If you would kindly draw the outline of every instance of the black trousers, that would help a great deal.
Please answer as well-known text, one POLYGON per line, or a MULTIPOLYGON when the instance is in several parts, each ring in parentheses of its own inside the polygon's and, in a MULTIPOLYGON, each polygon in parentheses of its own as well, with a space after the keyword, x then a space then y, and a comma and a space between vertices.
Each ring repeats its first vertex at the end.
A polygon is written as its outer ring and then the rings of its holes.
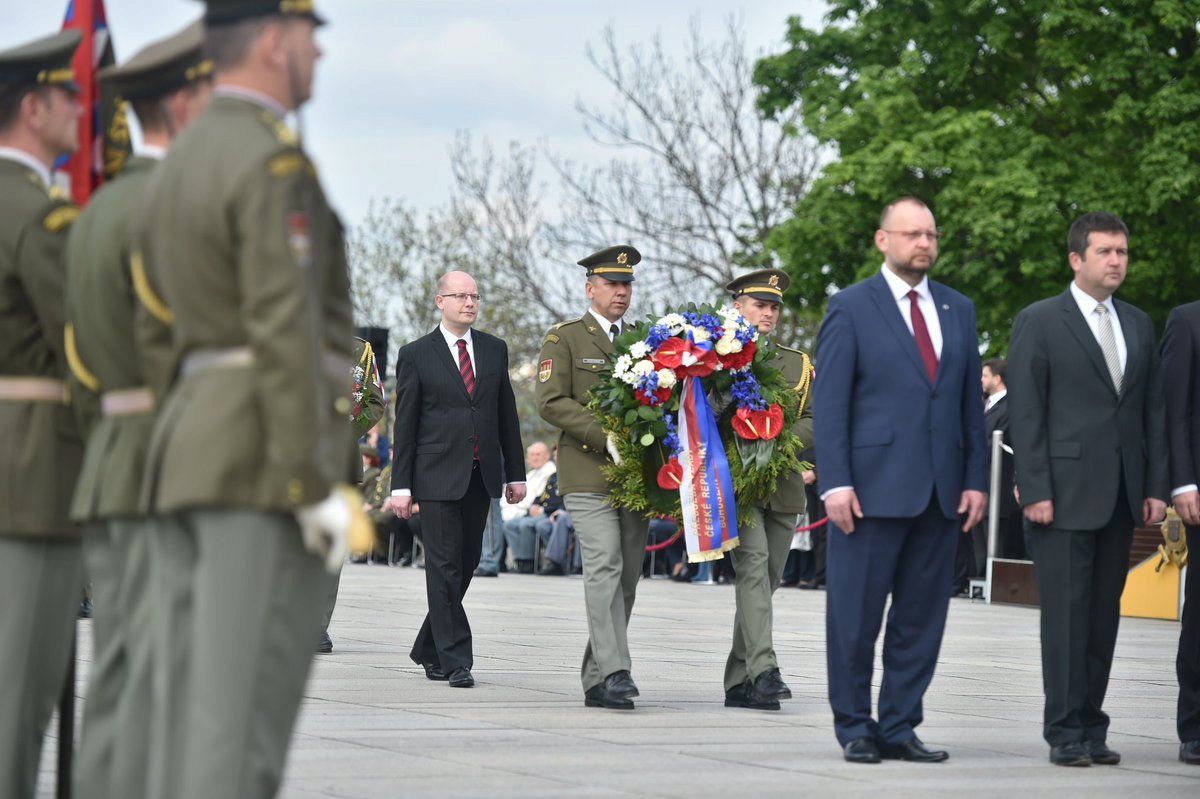
POLYGON ((1052 526, 1031 525, 1029 537, 1040 599, 1040 635, 1045 699, 1043 736, 1051 746, 1083 741, 1105 741, 1110 718, 1101 710, 1109 679, 1120 615, 1120 598, 1126 582, 1134 523, 1122 480, 1112 517, 1104 527, 1094 530, 1068 530, 1052 526))
POLYGON ((421 515, 421 532, 425 549, 425 571, 427 590, 428 611, 409 655, 414 662, 438 664, 448 674, 456 668, 473 666, 471 629, 462 603, 480 558, 484 528, 491 503, 476 460, 466 494, 458 501, 435 501, 418 499, 421 515))
POLYGON ((1185 742, 1200 740, 1200 527, 1187 527, 1187 533, 1191 564, 1188 569, 1185 588, 1185 601, 1182 618, 1180 641, 1176 664, 1177 674, 1180 689, 1178 702, 1177 727, 1180 740, 1185 742))

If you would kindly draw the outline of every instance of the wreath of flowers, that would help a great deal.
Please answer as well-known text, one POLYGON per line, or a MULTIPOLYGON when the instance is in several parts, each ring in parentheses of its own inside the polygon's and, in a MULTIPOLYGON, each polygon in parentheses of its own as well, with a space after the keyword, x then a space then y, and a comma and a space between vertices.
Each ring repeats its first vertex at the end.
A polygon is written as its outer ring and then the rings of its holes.
POLYGON ((773 346, 759 346, 757 330, 733 307, 690 304, 686 309, 640 323, 616 338, 610 363, 591 392, 588 408, 597 414, 619 457, 603 469, 612 484, 611 504, 648 515, 659 514, 681 519, 680 487, 684 471, 679 459, 682 446, 676 428, 682 382, 687 377, 699 378, 716 415, 730 470, 741 523, 753 509, 767 504, 780 478, 803 467, 797 456, 804 445, 791 430, 799 415, 802 397, 771 362, 775 356, 773 346))

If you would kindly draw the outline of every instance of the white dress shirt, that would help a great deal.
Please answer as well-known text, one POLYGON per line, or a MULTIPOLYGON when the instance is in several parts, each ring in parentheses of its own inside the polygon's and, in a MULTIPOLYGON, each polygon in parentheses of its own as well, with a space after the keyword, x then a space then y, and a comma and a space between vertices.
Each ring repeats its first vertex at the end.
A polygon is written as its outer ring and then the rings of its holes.
POLYGON ((619 333, 621 326, 621 321, 613 322, 608 320, 598 313, 593 308, 589 307, 588 311, 597 321, 600 325, 602 330, 611 342, 615 338, 610 328, 614 323, 617 327, 619 333))
POLYGON ((137 155, 153 160, 160 161, 164 159, 167 152, 166 148, 158 145, 144 144, 136 151, 137 155))
MULTIPOLYGON (((458 340, 465 340, 467 344, 466 348, 472 364, 472 370, 478 380, 479 369, 473 345, 473 340, 470 327, 461 338, 449 331, 443 324, 439 324, 439 329, 450 351, 452 360, 457 368, 459 361, 459 355, 458 340)), ((391 495, 401 497, 411 496, 411 489, 400 488, 393 490, 391 495)), ((519 481, 506 484, 510 486, 523 485, 525 481, 519 481)))
POLYGON ((526 484, 528 489, 525 498, 517 503, 508 503, 506 499, 501 506, 501 516, 504 521, 511 521, 528 515, 529 509, 545 490, 551 476, 556 473, 556 465, 553 460, 548 460, 543 466, 527 472, 526 484))
POLYGON ((1100 344, 1099 331, 1099 318, 1095 311, 1098 305, 1103 304, 1107 309, 1112 325, 1121 373, 1125 374, 1127 361, 1127 347, 1120 320, 1116 312, 1111 296, 1107 298, 1101 303, 1083 291, 1072 280, 1069 289, 1098 345, 1100 344))
POLYGON ((0 147, 0 158, 17 162, 34 171, 41 179, 47 190, 53 185, 50 167, 42 162, 26 151, 10 147, 0 147))
MULTIPOLYGON (((917 286, 911 286, 891 270, 886 263, 881 268, 881 272, 895 301, 909 332, 913 335, 911 301, 907 295, 911 291, 917 291, 917 304, 925 320, 927 329, 935 352, 940 361, 942 352, 943 338, 936 306, 932 297, 928 278, 924 276, 917 286)), ((843 491, 853 489, 853 486, 837 486, 822 493, 820 498, 824 501, 833 494, 843 491)))
POLYGON ((917 291, 917 304, 925 320, 932 344, 935 352, 940 360, 943 343, 943 338, 936 306, 931 293, 928 278, 924 276, 918 286, 911 286, 885 265, 880 270, 898 306, 901 314, 910 333, 914 333, 912 324, 911 301, 907 296, 910 291, 917 291))
POLYGON ((985 413, 991 410, 991 408, 1008 394, 1006 389, 1001 389, 1000 391, 988 396, 985 405, 985 413))

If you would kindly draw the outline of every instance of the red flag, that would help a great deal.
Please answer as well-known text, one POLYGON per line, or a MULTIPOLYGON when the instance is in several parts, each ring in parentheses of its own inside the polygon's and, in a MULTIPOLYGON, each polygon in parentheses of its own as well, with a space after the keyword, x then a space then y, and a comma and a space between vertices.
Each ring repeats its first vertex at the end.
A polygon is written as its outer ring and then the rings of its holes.
POLYGON ((73 60, 74 73, 81 90, 78 98, 83 108, 79 123, 79 149, 59 167, 69 174, 75 203, 84 205, 93 191, 119 171, 130 151, 129 131, 121 100, 114 96, 102 96, 96 76, 100 69, 116 62, 103 0, 69 0, 62 29, 77 29, 83 37, 73 60))

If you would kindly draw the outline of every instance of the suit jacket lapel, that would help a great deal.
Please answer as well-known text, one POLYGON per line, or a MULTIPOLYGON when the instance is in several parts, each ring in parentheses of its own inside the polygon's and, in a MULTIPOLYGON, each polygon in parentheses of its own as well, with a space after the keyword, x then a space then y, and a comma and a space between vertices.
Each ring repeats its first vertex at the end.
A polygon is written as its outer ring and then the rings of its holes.
POLYGON ((1086 352, 1108 390, 1116 397, 1116 392, 1101 349, 1088 323, 1081 314, 1080 309, 1069 289, 1060 296, 1060 306, 1065 324, 1086 352))
POLYGON ((942 345, 935 384, 940 384, 944 374, 949 370, 945 368, 959 350, 960 331, 952 305, 944 300, 943 287, 929 280, 930 291, 938 318, 942 340, 942 345))
MULTIPOLYGON (((892 295, 886 280, 881 274, 876 274, 871 280, 870 285, 873 298, 880 310, 881 316, 891 329, 894 335, 900 342, 901 347, 909 357, 913 365, 925 381, 929 383, 928 374, 916 345, 914 336, 909 330, 898 307, 898 303, 892 295)), ((946 333, 943 328, 943 338, 946 333)))
POLYGON ((458 388, 466 399, 471 400, 470 396, 467 392, 457 363, 451 355, 439 326, 428 335, 429 346, 434 349, 438 360, 449 370, 452 381, 458 388))

